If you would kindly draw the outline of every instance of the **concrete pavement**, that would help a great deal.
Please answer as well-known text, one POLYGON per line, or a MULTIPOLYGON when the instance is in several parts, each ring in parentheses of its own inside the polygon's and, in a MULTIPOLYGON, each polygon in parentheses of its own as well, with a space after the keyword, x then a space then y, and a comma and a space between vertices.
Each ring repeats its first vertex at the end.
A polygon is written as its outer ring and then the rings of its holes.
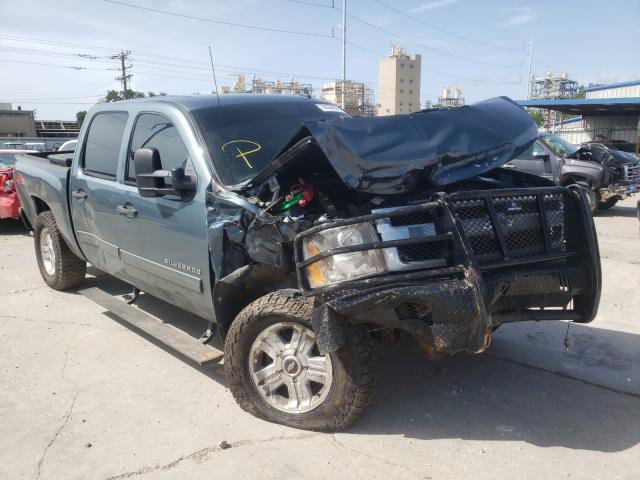
MULTIPOLYGON (((410 343, 378 346, 379 378, 375 404, 348 432, 333 435, 299 431, 257 420, 237 407, 225 385, 221 367, 201 368, 188 363, 120 325, 99 307, 78 294, 53 292, 40 279, 33 252, 33 239, 23 235, 19 223, 0 221, 0 479, 90 479, 363 478, 375 479, 508 478, 640 478, 640 231, 631 199, 596 218, 603 261, 604 287, 600 312, 593 324, 570 326, 568 351, 562 344, 568 324, 555 322, 506 325, 497 331, 488 354, 453 357, 431 364, 410 343), (232 448, 220 448, 224 439, 232 448)), ((204 323, 147 296, 140 299, 140 307, 197 335, 205 327, 204 323)), ((86 281, 118 290, 122 284, 93 270, 99 276, 86 281)))

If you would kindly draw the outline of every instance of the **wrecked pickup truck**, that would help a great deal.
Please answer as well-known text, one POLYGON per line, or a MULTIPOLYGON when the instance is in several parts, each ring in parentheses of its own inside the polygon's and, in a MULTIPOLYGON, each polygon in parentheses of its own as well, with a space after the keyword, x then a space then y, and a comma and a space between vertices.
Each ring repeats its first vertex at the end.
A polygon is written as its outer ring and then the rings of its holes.
POLYGON ((624 142, 588 142, 577 148, 559 136, 543 132, 532 146, 513 160, 505 164, 503 168, 511 168, 545 177, 562 186, 578 185, 583 187, 589 199, 593 213, 613 207, 618 201, 631 196, 640 190, 640 160, 630 151, 624 151, 623 148, 629 150, 632 145, 624 142))
POLYGON ((86 115, 75 154, 19 156, 16 169, 23 218, 33 226, 37 261, 44 280, 54 289, 74 288, 85 278, 86 262, 150 294, 210 321, 203 342, 215 331, 224 342, 224 353, 189 336, 178 340, 162 323, 139 317, 147 314, 93 287, 81 291, 128 322, 202 364, 223 357, 228 386, 242 408, 258 417, 301 428, 328 430, 344 429, 363 412, 371 399, 376 371, 371 340, 409 334, 432 360, 460 352, 477 353, 487 350, 493 330, 502 323, 532 320, 592 321, 599 303, 601 275, 597 241, 588 202, 583 189, 559 187, 540 177, 499 168, 531 145, 538 132, 528 114, 508 98, 495 98, 459 109, 375 118, 351 118, 333 104, 295 96, 226 95, 154 98, 97 105, 86 115))

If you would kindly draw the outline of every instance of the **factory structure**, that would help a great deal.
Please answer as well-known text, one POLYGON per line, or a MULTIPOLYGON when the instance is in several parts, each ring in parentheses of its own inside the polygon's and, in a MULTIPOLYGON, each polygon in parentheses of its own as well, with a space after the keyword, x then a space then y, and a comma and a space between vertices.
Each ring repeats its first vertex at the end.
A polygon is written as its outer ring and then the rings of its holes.
POLYGON ((462 94, 462 90, 460 86, 454 86, 453 93, 449 85, 443 87, 443 91, 442 96, 439 97, 436 105, 434 105, 434 108, 453 108, 463 106, 465 105, 465 100, 462 94))
POLYGON ((293 78, 289 81, 282 81, 278 79, 274 81, 264 81, 261 77, 254 75, 249 84, 245 79, 243 74, 236 75, 233 87, 225 86, 221 87, 221 93, 259 93, 270 94, 297 95, 312 96, 313 92, 313 85, 298 81, 293 78))
POLYGON ((321 98, 342 107, 346 112, 353 116, 376 116, 376 107, 373 101, 373 89, 369 86, 362 82, 344 81, 337 80, 332 82, 323 84, 321 88, 321 98), (344 84, 344 107, 342 104, 342 96, 343 82, 344 84))
POLYGON ((398 45, 393 45, 390 55, 379 62, 378 67, 378 112, 380 116, 412 113, 420 110, 421 54, 408 55, 404 49, 398 45))

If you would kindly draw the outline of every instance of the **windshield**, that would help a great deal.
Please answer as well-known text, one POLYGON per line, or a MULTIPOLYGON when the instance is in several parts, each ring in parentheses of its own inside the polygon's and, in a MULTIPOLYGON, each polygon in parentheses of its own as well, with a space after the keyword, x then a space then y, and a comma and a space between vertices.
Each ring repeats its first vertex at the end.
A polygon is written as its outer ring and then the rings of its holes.
POLYGON ((281 103, 269 103, 236 105, 201 109, 191 111, 202 132, 212 157, 225 184, 230 185, 238 184, 252 178, 270 163, 291 138, 296 131, 304 122, 328 120, 349 117, 346 113, 334 105, 309 102, 285 102, 281 103))
POLYGON ((566 157, 570 156, 578 150, 577 148, 562 138, 555 135, 549 134, 541 134, 540 138, 556 155, 566 157))

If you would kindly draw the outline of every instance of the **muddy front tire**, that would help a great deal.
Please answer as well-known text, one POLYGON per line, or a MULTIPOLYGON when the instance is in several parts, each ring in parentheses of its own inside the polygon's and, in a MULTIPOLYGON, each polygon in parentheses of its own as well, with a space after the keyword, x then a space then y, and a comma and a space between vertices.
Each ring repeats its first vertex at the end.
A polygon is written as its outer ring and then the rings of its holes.
POLYGON ((315 335, 311 329, 310 316, 313 306, 313 300, 274 292, 249 304, 233 321, 225 341, 225 372, 227 384, 238 404, 246 411, 262 419, 302 429, 325 431, 343 430, 355 421, 369 406, 373 394, 375 379, 375 361, 369 336, 364 328, 348 325, 345 346, 333 353, 321 356, 315 343, 315 335))
POLYGON ((50 211, 45 211, 38 216, 34 227, 35 252, 41 274, 46 283, 55 290, 64 290, 76 286, 86 277, 86 262, 78 257, 70 250, 59 231, 53 215, 50 211))

